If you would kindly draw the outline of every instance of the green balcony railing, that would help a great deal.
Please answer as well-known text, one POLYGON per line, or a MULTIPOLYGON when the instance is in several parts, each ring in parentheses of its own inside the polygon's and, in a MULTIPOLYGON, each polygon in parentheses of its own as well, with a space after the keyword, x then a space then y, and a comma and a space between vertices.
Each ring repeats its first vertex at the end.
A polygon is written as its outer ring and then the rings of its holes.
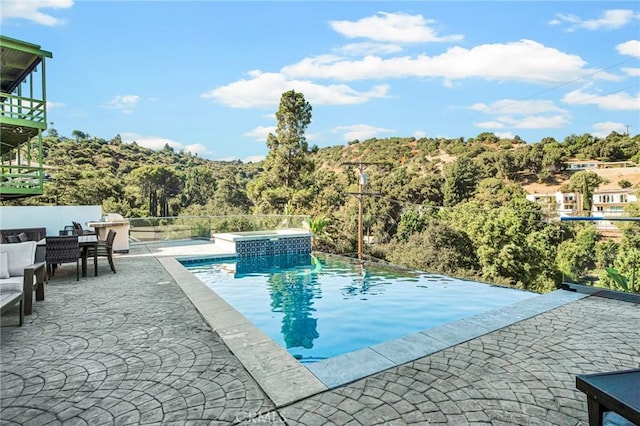
POLYGON ((43 170, 38 167, 18 165, 4 165, 1 167, 0 188, 0 194, 4 197, 9 196, 15 196, 38 195, 42 194, 43 184, 43 170))
POLYGON ((0 113, 4 122, 10 122, 16 124, 20 124, 20 122, 25 122, 25 125, 29 125, 33 127, 42 128, 46 128, 46 104, 43 100, 39 100, 5 93, 0 93, 0 113))

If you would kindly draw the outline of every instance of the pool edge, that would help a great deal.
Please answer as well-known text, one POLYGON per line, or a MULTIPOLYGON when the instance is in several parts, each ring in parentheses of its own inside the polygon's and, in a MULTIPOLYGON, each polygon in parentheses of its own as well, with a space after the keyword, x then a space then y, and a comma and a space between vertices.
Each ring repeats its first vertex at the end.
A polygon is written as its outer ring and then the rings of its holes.
POLYGON ((227 347, 238 359, 244 367, 278 408, 330 389, 310 371, 279 345, 203 283, 174 258, 163 257, 157 259, 182 290, 210 327, 216 332, 227 347))
POLYGON ((439 326, 307 365, 300 364, 296 359, 190 272, 176 258, 158 258, 163 266, 181 288, 213 330, 218 333, 225 344, 236 356, 276 405, 280 407, 330 389, 347 384, 384 370, 398 366, 498 330, 583 298, 590 295, 562 290, 542 294, 495 309, 439 326), (273 360, 279 360, 283 368, 275 373, 273 360))

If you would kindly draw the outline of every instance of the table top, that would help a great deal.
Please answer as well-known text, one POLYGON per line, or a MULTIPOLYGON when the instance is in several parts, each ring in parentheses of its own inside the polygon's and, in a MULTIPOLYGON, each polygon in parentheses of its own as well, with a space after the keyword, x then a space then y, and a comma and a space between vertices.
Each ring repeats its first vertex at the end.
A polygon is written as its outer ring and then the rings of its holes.
MULTIPOLYGON (((88 245, 92 244, 97 243, 98 239, 96 235, 82 235, 77 237, 80 245, 86 244, 88 245)), ((37 242, 37 245, 46 245, 46 238, 43 238, 37 242)))
POLYGON ((122 226, 129 225, 129 221, 127 220, 114 220, 116 221, 96 222, 89 222, 88 221, 87 226, 94 228, 107 227, 122 226))
POLYGON ((632 410, 636 416, 640 409, 640 369, 620 371, 605 373, 582 375, 576 375, 576 387, 587 394, 594 395, 598 400, 606 403, 608 399, 614 400, 615 402, 620 403, 632 410))

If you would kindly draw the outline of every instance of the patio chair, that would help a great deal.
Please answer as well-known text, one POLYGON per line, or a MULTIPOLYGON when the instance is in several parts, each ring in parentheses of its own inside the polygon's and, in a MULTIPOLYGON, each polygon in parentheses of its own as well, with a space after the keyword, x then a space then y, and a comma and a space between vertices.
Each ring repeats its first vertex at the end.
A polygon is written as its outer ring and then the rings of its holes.
POLYGON ((46 236, 46 252, 45 257, 48 271, 52 277, 55 272, 55 268, 58 264, 76 262, 77 279, 79 282, 80 272, 80 265, 79 261, 81 256, 80 251, 78 236, 74 235, 75 236, 46 236))
POLYGON ((113 273, 117 273, 113 261, 113 243, 117 232, 111 229, 108 232, 106 240, 99 240, 97 245, 95 249, 93 247, 89 247, 87 256, 90 257, 94 255, 94 250, 96 250, 97 252, 97 257, 107 257, 111 269, 113 273))
POLYGON ((92 231, 83 229, 82 225, 78 222, 72 221, 73 227, 77 235, 96 235, 96 233, 92 231))

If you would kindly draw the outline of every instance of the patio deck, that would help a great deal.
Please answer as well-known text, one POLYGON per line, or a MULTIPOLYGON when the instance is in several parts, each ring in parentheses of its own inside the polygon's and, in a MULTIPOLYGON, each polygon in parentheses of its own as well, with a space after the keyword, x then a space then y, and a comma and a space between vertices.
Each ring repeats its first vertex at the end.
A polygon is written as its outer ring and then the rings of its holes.
POLYGON ((134 244, 127 255, 116 256, 118 274, 111 274, 107 262, 100 262, 100 276, 75 281, 75 268, 65 264, 47 285, 46 301, 34 303, 34 315, 25 318, 24 327, 17 327, 17 311, 2 315, 0 358, 0 418, 3 424, 282 424, 296 425, 389 424, 551 424, 566 425, 587 424, 586 397, 575 388, 575 375, 640 367, 640 304, 590 296, 444 350, 278 408, 199 313, 157 257, 165 256, 215 254, 211 245, 181 245, 134 244))

